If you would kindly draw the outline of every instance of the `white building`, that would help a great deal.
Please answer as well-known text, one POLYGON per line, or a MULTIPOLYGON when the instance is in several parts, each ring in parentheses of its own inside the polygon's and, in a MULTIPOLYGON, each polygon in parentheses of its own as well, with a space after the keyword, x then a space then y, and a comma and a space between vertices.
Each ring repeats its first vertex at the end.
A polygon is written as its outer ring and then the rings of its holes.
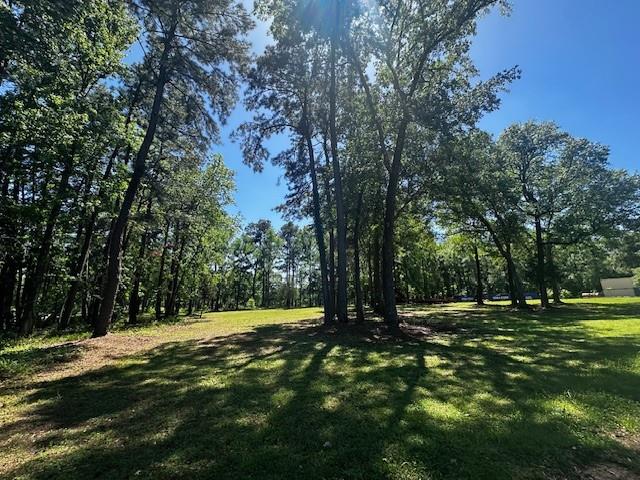
POLYGON ((633 277, 624 277, 622 278, 608 278, 600 280, 604 297, 622 297, 635 296, 634 283, 633 277))

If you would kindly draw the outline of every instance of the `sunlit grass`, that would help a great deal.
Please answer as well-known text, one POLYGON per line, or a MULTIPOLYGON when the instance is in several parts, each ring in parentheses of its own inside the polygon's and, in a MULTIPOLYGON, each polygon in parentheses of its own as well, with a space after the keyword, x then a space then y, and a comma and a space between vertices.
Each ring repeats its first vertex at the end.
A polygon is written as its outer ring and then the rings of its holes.
MULTIPOLYGON (((227 335, 232 333, 245 331, 253 327, 269 324, 278 324, 318 318, 322 315, 322 310, 317 308, 244 310, 237 311, 204 313, 201 317, 184 317, 158 322, 152 320, 133 326, 119 323, 114 326, 110 335, 125 336, 162 337, 163 341, 192 339, 210 335, 227 335)), ((89 327, 71 332, 59 332, 53 328, 37 331, 33 336, 26 338, 0 338, 0 380, 27 375, 39 369, 46 368, 65 359, 65 351, 73 351, 72 345, 51 350, 51 347, 86 339, 90 337, 89 327)))
POLYGON ((315 322, 287 323, 320 318, 317 309, 255 311, 211 314, 183 326, 161 325, 117 331, 113 340, 142 334, 163 342, 147 352, 113 361, 101 369, 32 384, 27 379, 3 393, 4 413, 0 414, 0 472, 11 478, 167 478, 442 479, 581 478, 589 465, 613 465, 630 475, 640 475, 640 299, 589 299, 546 311, 516 312, 501 304, 478 308, 470 304, 403 308, 409 322, 426 327, 431 333, 415 337, 386 336, 379 324, 326 330, 315 322))

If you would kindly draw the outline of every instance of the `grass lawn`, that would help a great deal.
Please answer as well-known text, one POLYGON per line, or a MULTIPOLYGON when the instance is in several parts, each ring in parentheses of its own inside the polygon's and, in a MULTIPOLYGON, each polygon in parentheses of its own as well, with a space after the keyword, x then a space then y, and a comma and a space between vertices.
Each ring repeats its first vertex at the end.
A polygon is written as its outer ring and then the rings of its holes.
POLYGON ((253 311, 210 314, 182 325, 158 325, 119 330, 102 339, 85 340, 86 334, 48 335, 0 345, 0 373, 6 377, 0 385, 0 478, 108 478, 299 479, 572 479, 640 479, 640 299, 592 299, 541 312, 514 312, 497 303, 478 309, 470 304, 404 307, 403 316, 410 325, 402 335, 388 335, 380 323, 325 329, 318 324, 320 313, 317 309, 253 311))

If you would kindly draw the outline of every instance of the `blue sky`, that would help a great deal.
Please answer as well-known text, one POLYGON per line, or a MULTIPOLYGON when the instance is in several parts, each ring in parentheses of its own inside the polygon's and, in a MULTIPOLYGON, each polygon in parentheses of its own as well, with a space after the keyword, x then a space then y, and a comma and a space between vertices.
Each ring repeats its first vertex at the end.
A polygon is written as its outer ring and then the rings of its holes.
MULTIPOLYGON (((473 46, 472 55, 483 77, 518 64, 522 71, 522 76, 503 97, 502 108, 482 119, 480 126, 497 135, 510 124, 530 119, 552 120, 574 135, 586 137, 611 147, 611 165, 640 172, 640 26, 640 0, 513 0, 511 16, 504 17, 496 11, 481 19, 473 46)), ((248 118, 248 114, 239 105, 223 131, 223 143, 215 149, 223 155, 228 166, 236 172, 236 205, 230 210, 248 222, 263 218, 269 218, 277 228, 282 224, 279 214, 272 210, 284 200, 286 185, 279 169, 266 164, 263 173, 256 173, 242 164, 240 146, 229 141, 228 135, 239 123, 248 118)), ((261 24, 250 36, 256 50, 260 52, 268 40, 265 25, 261 24)), ((273 142, 275 150, 281 142, 273 142)))

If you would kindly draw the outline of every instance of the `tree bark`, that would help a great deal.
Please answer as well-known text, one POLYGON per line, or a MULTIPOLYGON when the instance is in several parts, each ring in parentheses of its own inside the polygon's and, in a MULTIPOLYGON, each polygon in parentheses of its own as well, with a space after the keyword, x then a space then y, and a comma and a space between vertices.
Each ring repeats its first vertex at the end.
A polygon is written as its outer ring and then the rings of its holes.
POLYGON ((518 306, 516 291, 514 284, 513 278, 512 271, 510 267, 509 262, 507 262, 506 269, 507 283, 509 291, 510 301, 512 307, 515 308, 518 306))
POLYGON ((408 120, 403 118, 398 130, 393 158, 391 166, 385 200, 385 205, 383 229, 382 262, 382 281, 384 304, 384 319, 387 324, 392 327, 397 327, 399 323, 396 306, 394 268, 395 254, 395 222, 397 195, 398 186, 401 168, 401 160, 404 147, 408 120))
POLYGON ((537 256, 537 275, 538 287, 540 291, 539 294, 542 308, 548 308, 549 306, 545 275, 545 264, 544 245, 542 235, 542 229, 540 217, 537 214, 534 218, 537 256))
POLYGON ((170 284, 170 288, 168 294, 168 299, 165 311, 165 317, 176 315, 180 312, 179 311, 177 300, 179 285, 180 273, 183 256, 186 243, 186 236, 183 236, 182 240, 181 240, 177 258, 174 257, 175 263, 172 262, 172 280, 170 284))
POLYGON ((134 202, 138 188, 146 171, 146 160, 153 142, 158 124, 164 95, 165 86, 169 79, 168 63, 174 37, 178 22, 174 22, 165 38, 163 51, 159 65, 159 71, 153 103, 145 135, 135 160, 132 177, 129 183, 109 242, 108 261, 102 293, 102 300, 99 312, 94 325, 93 336, 97 337, 106 335, 112 319, 120 277, 122 241, 123 232, 128 221, 131 208, 134 202))
POLYGON ((364 315, 363 298, 361 282, 360 257, 360 249, 359 245, 360 241, 360 228, 363 194, 361 190, 358 196, 354 229, 353 237, 354 245, 354 280, 355 286, 356 322, 359 324, 364 323, 364 315))
POLYGON ((374 300, 373 308, 376 313, 380 315, 384 315, 384 301, 382 291, 381 264, 381 258, 380 233, 378 227, 374 231, 373 258, 373 280, 374 300))
POLYGON ((165 228, 163 244, 162 251, 160 259, 159 271, 158 275, 156 295, 155 302, 155 316, 156 320, 160 320, 162 317, 162 295, 164 283, 164 272, 166 259, 166 255, 168 243, 168 239, 170 224, 168 221, 165 228))
POLYGON ((286 309, 291 308, 291 286, 292 282, 291 269, 291 255, 290 246, 287 248, 286 259, 286 309))
MULTIPOLYGON (((329 292, 330 302, 333 314, 335 314, 336 308, 336 280, 335 257, 335 240, 334 229, 332 225, 329 229, 329 233, 328 237, 329 243, 329 259, 328 263, 329 273, 329 292)), ((333 315, 332 318, 333 321, 333 315)))
POLYGON ((255 303, 255 299, 256 289, 257 271, 258 273, 257 263, 256 263, 253 268, 252 283, 252 291, 251 296, 254 300, 255 303))
POLYGON ((9 326, 12 317, 11 308, 13 302, 18 266, 15 255, 10 253, 4 263, 0 277, 0 284, 2 288, 0 292, 0 330, 7 330, 9 326))
POLYGON ((322 294, 324 313, 323 319, 325 324, 329 324, 333 321, 334 313, 334 307, 329 284, 324 234, 321 215, 321 209, 315 158, 315 154, 312 142, 307 116, 305 111, 303 123, 304 135, 308 153, 310 174, 312 183, 313 213, 314 227, 315 235, 319 253, 320 270, 322 294))
POLYGON ((524 309, 528 308, 524 294, 524 289, 516 268, 516 267, 510 252, 510 247, 507 251, 505 258, 513 290, 512 299, 512 304, 515 303, 516 308, 524 309))
POLYGON ((560 288, 558 271, 554 260, 553 251, 553 244, 548 243, 547 248, 547 256, 548 272, 549 272, 552 285, 553 299, 553 304, 562 304, 561 295, 561 288, 560 288))
POLYGON ((481 267, 478 250, 477 244, 474 243, 474 254, 476 270, 476 301, 477 305, 484 305, 483 296, 483 291, 482 276, 481 267))
MULTIPOLYGON (((129 323, 133 324, 137 323, 141 305, 140 294, 140 285, 143 274, 144 262, 149 234, 146 228, 145 228, 141 236, 137 260, 137 262, 134 273, 134 279, 129 301, 129 323)), ((150 218, 153 201, 153 196, 150 196, 147 205, 145 218, 150 218)))
POLYGON ((140 298, 140 287, 143 270, 142 263, 145 257, 148 238, 148 232, 145 231, 141 237, 138 255, 138 262, 134 274, 134 279, 130 296, 128 317, 130 325, 137 323, 141 303, 140 298))
MULTIPOLYGON (((72 278, 59 319, 58 328, 63 329, 68 326, 72 315, 76 297, 81 285, 80 277, 86 266, 89 256, 89 251, 98 215, 98 208, 94 205, 91 215, 85 224, 84 229, 85 234, 76 260, 73 264, 71 269, 70 276, 72 278)), ((136 84, 128 110, 124 125, 127 132, 133 115, 134 108, 139 104, 143 82, 142 75, 136 84)), ((119 144, 114 147, 102 176, 102 183, 109 179, 115 162, 123 145, 119 144)), ((101 186, 97 196, 100 199, 106 201, 103 197, 104 193, 101 186)), ((129 158, 131 150, 131 146, 128 146, 125 158, 129 158)))
POLYGON ((368 289, 367 293, 369 298, 369 304, 371 308, 374 308, 375 302, 374 286, 373 275, 373 264, 372 257, 373 255, 370 235, 367 244, 367 265, 368 285, 368 289))
MULTIPOLYGON (((7 245, 4 255, 4 259, 1 280, 2 289, 0 289, 0 325, 3 329, 8 328, 12 318, 11 307, 16 297, 16 316, 19 320, 19 315, 18 302, 20 286, 20 276, 16 279, 17 274, 21 271, 20 267, 22 256, 22 252, 18 245, 14 244, 7 245), (16 282, 18 292, 14 298, 14 291, 16 291, 16 282)), ((7 239, 12 239, 17 237, 17 226, 15 220, 3 212, 1 216, 3 221, 0 228, 7 239)), ((18 205, 20 189, 18 180, 14 180, 11 194, 13 203, 18 205)), ((3 182, 2 192, 3 204, 5 198, 9 197, 9 172, 5 172, 6 177, 3 182)))
POLYGON ((71 270, 72 280, 64 302, 58 323, 58 328, 62 330, 68 327, 75 303, 75 299, 80 288, 81 282, 81 275, 84 270, 88 259, 91 242, 97 217, 97 209, 94 209, 91 218, 86 222, 83 240, 78 256, 71 270))
POLYGON ((334 180, 336 211, 337 243, 338 262, 337 269, 338 280, 337 291, 337 303, 336 307, 338 322, 345 324, 348 320, 347 303, 348 305, 347 290, 347 250, 346 217, 344 209, 344 204, 341 171, 338 155, 338 145, 336 121, 336 44, 338 40, 339 8, 336 8, 335 23, 330 48, 330 85, 329 98, 330 102, 329 109, 329 121, 330 143, 334 180))

